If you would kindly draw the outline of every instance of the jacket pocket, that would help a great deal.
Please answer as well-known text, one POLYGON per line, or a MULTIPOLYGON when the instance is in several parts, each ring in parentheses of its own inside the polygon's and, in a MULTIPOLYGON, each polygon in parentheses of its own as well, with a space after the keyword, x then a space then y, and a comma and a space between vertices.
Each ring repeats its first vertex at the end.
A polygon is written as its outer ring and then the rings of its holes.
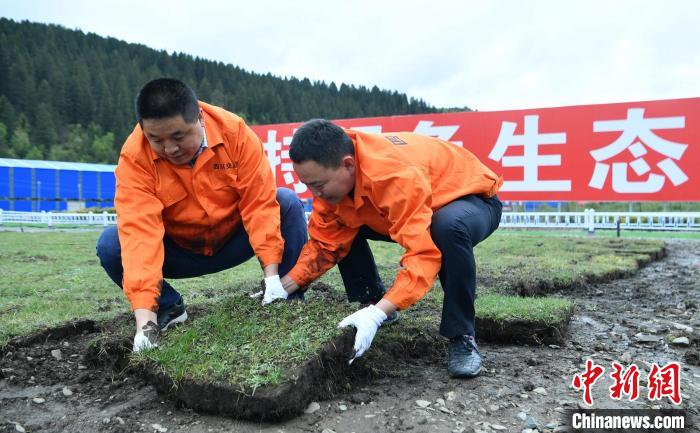
POLYGON ((188 194, 184 187, 179 182, 171 180, 159 183, 156 192, 157 197, 163 204, 165 209, 166 208, 170 207, 186 198, 188 194))

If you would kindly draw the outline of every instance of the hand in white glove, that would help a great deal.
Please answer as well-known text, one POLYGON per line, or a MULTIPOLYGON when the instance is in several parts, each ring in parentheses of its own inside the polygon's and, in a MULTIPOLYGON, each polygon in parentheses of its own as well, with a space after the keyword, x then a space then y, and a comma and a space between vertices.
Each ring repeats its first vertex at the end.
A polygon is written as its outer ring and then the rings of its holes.
POLYGON ((160 331, 158 325, 151 321, 150 321, 137 332, 134 338, 133 348, 133 352, 139 352, 142 350, 150 350, 158 347, 158 342, 160 331))
POLYGON ((264 278, 265 290, 262 303, 263 306, 267 305, 278 299, 287 299, 288 293, 284 289, 281 282, 279 275, 264 278))
POLYGON ((382 310, 374 305, 370 305, 367 307, 359 310, 343 319, 338 326, 340 328, 353 326, 357 329, 354 346, 355 353, 353 357, 349 362, 350 364, 357 358, 363 355, 365 351, 369 348, 378 329, 387 316, 382 310))

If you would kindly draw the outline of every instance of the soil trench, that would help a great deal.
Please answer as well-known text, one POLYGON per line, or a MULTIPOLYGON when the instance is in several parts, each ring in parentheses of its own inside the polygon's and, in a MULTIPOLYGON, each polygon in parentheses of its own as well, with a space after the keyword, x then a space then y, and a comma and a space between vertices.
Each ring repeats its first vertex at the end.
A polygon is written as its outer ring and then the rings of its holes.
POLYGON ((391 431, 434 432, 521 431, 531 425, 542 431, 552 431, 561 423, 563 410, 582 406, 582 393, 570 387, 574 374, 583 372, 583 363, 589 358, 606 369, 605 376, 592 387, 595 408, 687 408, 690 416, 695 418, 695 426, 687 431, 699 431, 698 410, 700 399, 700 241, 668 241, 666 258, 652 263, 626 279, 593 284, 565 294, 576 301, 577 308, 564 342, 534 346, 479 343, 484 365, 481 376, 471 380, 454 380, 447 375, 443 350, 392 352, 395 362, 359 366, 371 374, 359 375, 326 395, 301 416, 277 422, 246 421, 198 413, 164 397, 140 375, 126 369, 117 353, 128 350, 129 340, 100 354, 90 354, 86 345, 100 326, 87 320, 27 338, 13 340, 0 354, 0 432, 15 432, 17 424, 29 432, 131 432, 135 431, 242 432, 356 432, 391 431), (637 364, 644 379, 654 363, 662 366, 673 361, 681 363, 681 406, 673 405, 668 398, 648 400, 646 381, 641 379, 640 398, 612 400, 609 395, 611 361, 625 365, 637 364), (671 343, 677 337, 687 337, 688 346, 671 343))

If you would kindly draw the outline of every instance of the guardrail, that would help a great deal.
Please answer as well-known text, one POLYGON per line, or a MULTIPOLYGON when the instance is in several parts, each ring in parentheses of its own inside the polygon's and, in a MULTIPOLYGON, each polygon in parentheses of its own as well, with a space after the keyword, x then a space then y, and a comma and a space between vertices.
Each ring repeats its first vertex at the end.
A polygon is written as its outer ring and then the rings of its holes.
MULTIPOLYGON (((618 228, 627 230, 700 231, 700 212, 597 212, 592 209, 588 209, 583 212, 506 212, 502 214, 500 227, 511 228, 579 228, 593 232, 597 229, 614 229, 618 228)), ((105 212, 99 213, 80 213, 28 212, 4 211, 0 209, 0 225, 7 223, 22 224, 42 224, 51 227, 59 225, 99 225, 106 226, 116 224, 116 215, 105 212)))
POLYGON ((592 232, 598 229, 614 229, 618 228, 626 230, 655 230, 678 231, 700 231, 700 212, 597 212, 592 209, 588 209, 583 212, 513 212, 503 213, 500 227, 525 228, 582 228, 592 232))
POLYGON ((0 225, 7 223, 22 224, 41 224, 50 227, 58 225, 99 225, 106 226, 116 224, 116 214, 111 214, 106 212, 98 213, 89 212, 85 213, 41 212, 32 212, 4 211, 0 209, 0 225))

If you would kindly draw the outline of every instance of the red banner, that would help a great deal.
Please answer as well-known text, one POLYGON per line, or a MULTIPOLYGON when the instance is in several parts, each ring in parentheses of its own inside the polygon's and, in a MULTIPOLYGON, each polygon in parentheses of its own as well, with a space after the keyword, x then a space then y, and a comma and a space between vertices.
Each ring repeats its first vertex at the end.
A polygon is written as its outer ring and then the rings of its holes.
MULTIPOLYGON (((504 184, 499 196, 504 200, 576 201, 700 201, 700 98, 491 112, 470 112, 380 117, 335 120, 340 126, 370 132, 387 132, 410 131, 443 139, 470 150, 495 172, 504 176, 504 184)), ((312 196, 298 179, 293 171, 288 152, 293 133, 300 123, 253 126, 252 128, 262 141, 279 186, 291 187, 304 199, 312 196)))

